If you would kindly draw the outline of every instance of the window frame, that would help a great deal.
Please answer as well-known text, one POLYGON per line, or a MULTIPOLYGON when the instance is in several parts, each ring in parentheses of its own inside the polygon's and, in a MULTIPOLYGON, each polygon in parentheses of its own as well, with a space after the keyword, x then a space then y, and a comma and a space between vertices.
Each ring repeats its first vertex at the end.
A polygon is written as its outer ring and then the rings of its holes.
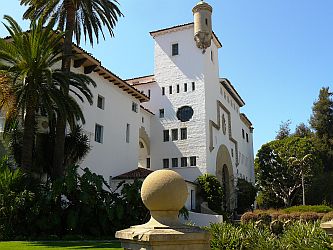
POLYGON ((179 166, 179 162, 178 158, 172 158, 171 162, 172 166, 172 168, 178 168, 179 166))
POLYGON ((165 158, 161 161, 163 161, 163 169, 170 168, 170 162, 168 158, 165 158))
POLYGON ((177 141, 178 139, 178 129, 171 129, 171 140, 173 141, 177 141))
POLYGON ((186 140, 188 136, 187 135, 187 128, 180 128, 180 140, 186 140))
POLYGON ((159 118, 165 118, 165 110, 163 109, 159 109, 159 118))
POLYGON ((193 167, 197 165, 197 157, 195 156, 191 156, 190 159, 190 166, 193 167))
POLYGON ((98 143, 103 144, 104 130, 104 126, 100 124, 96 123, 95 124, 95 128, 94 141, 98 143), (98 134, 97 129, 98 128, 100 128, 100 132, 98 134))
POLYGON ((105 108, 105 97, 102 96, 98 94, 97 101, 97 108, 98 108, 102 110, 106 109, 105 108), (100 103, 101 105, 102 106, 99 105, 100 103), (100 102, 101 99, 101 104, 100 102))
POLYGON ((187 159, 188 161, 187 157, 181 157, 181 167, 187 167, 188 165, 187 159))
POLYGON ((163 130, 163 142, 167 142, 170 141, 170 134, 168 128, 167 130, 163 130))
POLYGON ((175 42, 176 43, 172 43, 171 46, 171 54, 172 56, 176 56, 179 55, 179 43, 175 42))

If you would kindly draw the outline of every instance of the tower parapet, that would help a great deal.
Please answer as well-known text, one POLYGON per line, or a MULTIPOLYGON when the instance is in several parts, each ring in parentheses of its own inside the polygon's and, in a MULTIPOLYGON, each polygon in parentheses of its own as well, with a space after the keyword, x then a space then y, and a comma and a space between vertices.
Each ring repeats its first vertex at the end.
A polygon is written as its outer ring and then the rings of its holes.
POLYGON ((194 39, 198 48, 202 50, 204 54, 206 50, 209 46, 210 48, 212 37, 212 21, 211 17, 212 13, 212 7, 204 1, 200 1, 192 10, 194 17, 194 39))

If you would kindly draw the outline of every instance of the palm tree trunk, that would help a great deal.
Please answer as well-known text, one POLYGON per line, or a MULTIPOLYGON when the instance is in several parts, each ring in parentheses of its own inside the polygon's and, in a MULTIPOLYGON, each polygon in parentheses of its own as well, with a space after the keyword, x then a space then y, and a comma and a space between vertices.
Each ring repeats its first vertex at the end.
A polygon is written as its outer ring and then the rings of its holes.
POLYGON ((23 144, 22 151, 22 156, 21 167, 27 172, 32 170, 33 158, 34 135, 35 125, 35 106, 32 102, 30 104, 26 111, 24 122, 23 144))
MULTIPOLYGON (((64 146, 65 142, 66 120, 66 116, 58 117, 57 118, 56 131, 54 152, 53 159, 53 177, 59 177, 64 175, 65 168, 64 167, 64 146)), ((63 48, 62 71, 69 74, 71 68, 72 48, 72 44, 73 34, 75 23, 75 7, 71 1, 67 1, 66 6, 67 12, 66 27, 63 48)), ((65 95, 68 95, 69 91, 69 84, 67 87, 62 89, 65 95)))

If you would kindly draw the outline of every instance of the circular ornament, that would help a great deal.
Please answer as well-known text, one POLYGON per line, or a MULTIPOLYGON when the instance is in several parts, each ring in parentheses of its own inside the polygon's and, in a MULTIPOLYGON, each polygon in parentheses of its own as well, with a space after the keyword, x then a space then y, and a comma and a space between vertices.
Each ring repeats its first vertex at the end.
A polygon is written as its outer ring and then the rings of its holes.
POLYGON ((185 122, 190 120, 192 117, 194 113, 193 109, 189 106, 183 106, 179 108, 177 112, 177 117, 181 122, 185 122))

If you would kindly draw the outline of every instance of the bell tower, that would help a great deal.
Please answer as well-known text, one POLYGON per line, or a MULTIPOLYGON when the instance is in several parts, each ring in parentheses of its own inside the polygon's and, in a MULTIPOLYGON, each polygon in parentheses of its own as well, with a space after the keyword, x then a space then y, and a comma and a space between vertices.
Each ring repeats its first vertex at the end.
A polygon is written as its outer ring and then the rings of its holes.
POLYGON ((212 37, 212 18, 211 20, 212 12, 212 7, 208 4, 203 1, 200 1, 192 10, 194 17, 194 39, 196 43, 196 45, 200 50, 201 48, 204 54, 206 50, 209 46, 210 48, 212 37))

